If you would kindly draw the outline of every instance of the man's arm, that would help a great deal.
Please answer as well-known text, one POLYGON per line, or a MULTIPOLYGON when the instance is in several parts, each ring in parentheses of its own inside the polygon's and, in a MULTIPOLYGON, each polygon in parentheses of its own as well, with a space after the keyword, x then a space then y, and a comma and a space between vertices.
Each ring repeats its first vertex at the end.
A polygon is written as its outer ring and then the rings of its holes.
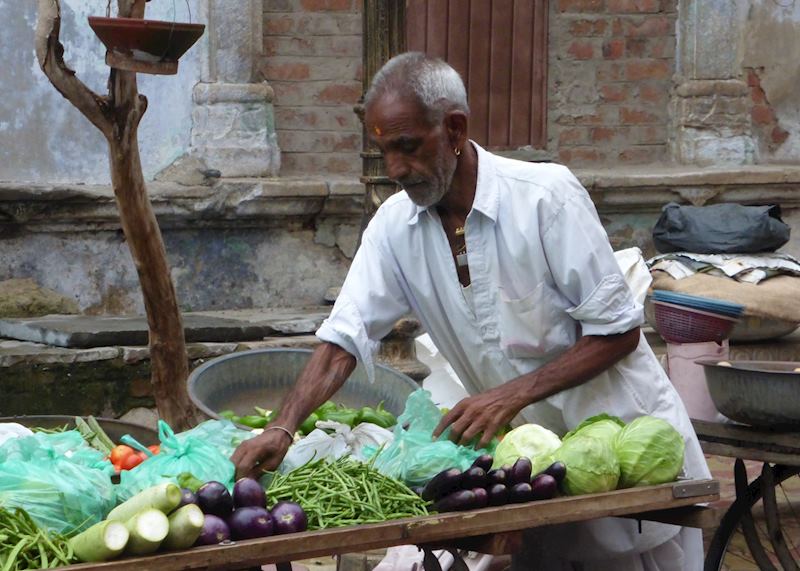
POLYGON ((482 434, 478 448, 486 446, 494 435, 525 407, 561 391, 583 384, 609 368, 635 349, 640 340, 640 331, 638 327, 624 333, 604 336, 584 336, 574 345, 557 358, 533 372, 523 375, 489 391, 462 400, 444 416, 434 432, 434 437, 438 437, 447 427, 451 426, 451 439, 462 444, 466 443, 476 436, 482 434))
POLYGON ((278 467, 292 442, 290 436, 284 430, 268 428, 273 427, 281 427, 293 435, 300 424, 319 406, 334 395, 350 375, 356 366, 356 358, 336 344, 326 342, 315 349, 311 358, 301 373, 295 385, 283 400, 276 419, 266 427, 263 433, 241 443, 232 456, 231 461, 235 464, 237 477, 250 476, 257 476, 265 470, 273 470, 278 467))

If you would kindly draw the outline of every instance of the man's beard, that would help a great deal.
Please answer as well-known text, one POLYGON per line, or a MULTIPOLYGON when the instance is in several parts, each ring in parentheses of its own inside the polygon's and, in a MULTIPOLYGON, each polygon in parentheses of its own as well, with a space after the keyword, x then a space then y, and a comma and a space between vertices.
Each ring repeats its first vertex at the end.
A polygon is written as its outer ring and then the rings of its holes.
POLYGON ((407 193, 412 202, 421 207, 429 207, 438 203, 448 190, 452 181, 457 164, 456 160, 448 161, 446 153, 441 153, 438 158, 431 178, 426 178, 410 176, 397 181, 407 193))

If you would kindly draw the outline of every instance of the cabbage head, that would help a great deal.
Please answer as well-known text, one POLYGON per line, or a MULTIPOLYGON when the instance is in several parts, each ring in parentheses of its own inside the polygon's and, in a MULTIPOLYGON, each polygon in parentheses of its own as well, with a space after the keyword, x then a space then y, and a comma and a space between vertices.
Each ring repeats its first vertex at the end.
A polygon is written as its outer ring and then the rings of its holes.
POLYGON ((661 484, 674 481, 683 467, 685 445, 682 435, 672 426, 664 420, 650 416, 643 416, 636 419, 623 428, 617 436, 615 446, 621 469, 620 488, 661 484))
POLYGON ((565 441, 577 434, 585 436, 590 436, 606 440, 613 444, 614 440, 619 432, 625 425, 624 421, 617 417, 602 413, 602 414, 590 417, 583 421, 574 429, 566 434, 563 439, 565 441))
POLYGON ((541 455, 548 455, 555 451, 561 444, 560 438, 553 432, 537 424, 526 424, 509 431, 497 446, 494 455, 493 469, 506 465, 512 465, 519 457, 526 457, 532 460, 541 455))
POLYGON ((620 467, 612 443, 592 436, 575 435, 563 442, 553 455, 554 460, 563 462, 566 466, 566 475, 561 485, 564 493, 568 495, 576 495, 606 492, 616 489, 620 473, 620 467))

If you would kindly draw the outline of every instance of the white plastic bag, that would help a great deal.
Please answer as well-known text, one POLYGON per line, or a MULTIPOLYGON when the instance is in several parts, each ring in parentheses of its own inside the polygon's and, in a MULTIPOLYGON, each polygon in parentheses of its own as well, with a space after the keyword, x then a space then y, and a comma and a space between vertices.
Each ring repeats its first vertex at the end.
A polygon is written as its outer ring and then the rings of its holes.
POLYGON ((16 423, 2 423, 0 426, 0 445, 1 445, 8 440, 22 436, 28 436, 34 433, 32 431, 20 424, 16 423))
POLYGON ((393 440, 393 432, 371 423, 362 423, 351 429, 348 425, 332 421, 318 421, 315 429, 304 438, 290 447, 279 469, 283 473, 296 469, 313 460, 326 459, 333 461, 345 455, 349 455, 361 461, 367 461, 363 448, 377 449, 393 440), (328 434, 325 430, 334 430, 334 434, 328 434))

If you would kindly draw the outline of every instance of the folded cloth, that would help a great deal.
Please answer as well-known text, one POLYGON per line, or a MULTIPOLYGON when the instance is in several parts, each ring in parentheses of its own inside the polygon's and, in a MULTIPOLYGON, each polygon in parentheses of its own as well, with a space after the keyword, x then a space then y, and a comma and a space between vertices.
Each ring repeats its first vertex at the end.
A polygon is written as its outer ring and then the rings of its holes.
POLYGON ((779 275, 789 275, 800 276, 800 262, 790 255, 782 253, 748 254, 699 254, 687 252, 675 252, 657 256, 648 260, 647 264, 650 269, 664 271, 676 279, 681 279, 697 273, 703 273, 720 277, 729 277, 741 282, 756 284, 771 277, 779 275))
POLYGON ((660 289, 738 303, 745 306, 744 315, 781 320, 800 323, 800 277, 784 275, 771 278, 758 284, 742 283, 730 278, 712 276, 698 273, 679 280, 662 271, 652 271, 653 281, 652 289, 660 289))

